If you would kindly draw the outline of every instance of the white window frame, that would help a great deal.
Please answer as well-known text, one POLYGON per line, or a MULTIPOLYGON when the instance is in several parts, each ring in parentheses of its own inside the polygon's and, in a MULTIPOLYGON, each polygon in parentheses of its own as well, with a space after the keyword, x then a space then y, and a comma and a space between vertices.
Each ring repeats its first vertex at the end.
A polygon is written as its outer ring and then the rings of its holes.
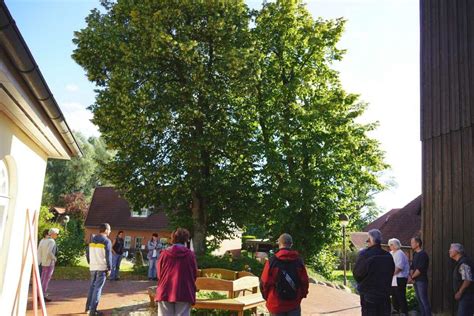
POLYGON ((0 218, 0 249, 2 249, 4 240, 4 234, 6 225, 6 221, 8 210, 9 203, 10 199, 9 184, 9 175, 7 167, 4 161, 0 160, 0 218))
POLYGON ((138 211, 131 211, 131 217, 140 218, 147 218, 151 213, 149 209, 150 208, 142 208, 140 212, 138 211))
POLYGON ((131 245, 132 237, 130 236, 125 236, 124 241, 124 249, 128 249, 126 250, 130 249, 131 245))

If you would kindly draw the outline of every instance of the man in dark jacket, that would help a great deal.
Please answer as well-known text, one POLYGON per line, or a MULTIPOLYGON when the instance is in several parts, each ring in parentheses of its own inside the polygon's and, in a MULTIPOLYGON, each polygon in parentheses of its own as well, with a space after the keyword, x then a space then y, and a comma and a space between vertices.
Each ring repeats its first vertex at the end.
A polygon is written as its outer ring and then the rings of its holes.
POLYGON ((279 249, 271 259, 265 263, 261 278, 260 286, 262 294, 266 301, 266 305, 271 315, 286 316, 297 316, 301 315, 301 307, 300 309, 301 300, 306 297, 308 293, 309 283, 307 272, 303 262, 297 251, 291 250, 293 242, 291 236, 285 233, 278 238, 279 249))
POLYGON ((453 271, 453 289, 455 294, 455 298, 458 303, 458 309, 457 316, 472 316, 474 313, 474 281, 473 274, 474 264, 464 253, 464 247, 458 243, 452 243, 449 252, 449 256, 457 263, 453 271))
POLYGON ((379 230, 373 229, 368 232, 368 247, 362 250, 359 254, 353 270, 353 275, 357 283, 357 289, 360 295, 362 314, 364 316, 383 316, 391 314, 390 296, 392 279, 395 269, 394 261, 390 253, 381 248, 382 235, 379 230))

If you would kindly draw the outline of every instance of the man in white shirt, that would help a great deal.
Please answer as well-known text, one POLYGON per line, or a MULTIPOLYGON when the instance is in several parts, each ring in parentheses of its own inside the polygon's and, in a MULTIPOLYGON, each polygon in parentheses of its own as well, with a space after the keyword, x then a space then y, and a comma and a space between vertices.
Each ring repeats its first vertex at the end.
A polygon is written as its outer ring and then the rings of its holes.
POLYGON ((58 236, 59 232, 59 228, 51 228, 49 231, 49 235, 40 241, 38 248, 38 257, 39 263, 42 267, 41 276, 41 283, 46 302, 50 302, 51 300, 46 294, 52 276, 54 271, 56 260, 57 262, 56 252, 57 254, 57 248, 55 240, 58 236))
POLYGON ((394 309, 402 315, 407 315, 408 311, 406 296, 406 287, 408 279, 409 273, 409 262, 407 257, 401 249, 401 244, 399 240, 395 238, 389 240, 388 244, 391 250, 391 252, 395 265, 395 269, 392 281, 392 295, 393 305, 394 309))

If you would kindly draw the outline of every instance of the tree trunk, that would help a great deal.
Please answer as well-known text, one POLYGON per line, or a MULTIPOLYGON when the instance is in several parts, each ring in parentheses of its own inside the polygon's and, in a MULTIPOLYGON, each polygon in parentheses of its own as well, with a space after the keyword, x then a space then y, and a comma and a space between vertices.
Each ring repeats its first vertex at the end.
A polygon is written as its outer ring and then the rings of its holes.
POLYGON ((193 243, 194 251, 196 255, 201 255, 205 253, 206 249, 206 233, 207 229, 206 224, 205 208, 205 204, 199 194, 195 192, 193 195, 192 209, 193 227, 194 234, 193 235, 193 243))

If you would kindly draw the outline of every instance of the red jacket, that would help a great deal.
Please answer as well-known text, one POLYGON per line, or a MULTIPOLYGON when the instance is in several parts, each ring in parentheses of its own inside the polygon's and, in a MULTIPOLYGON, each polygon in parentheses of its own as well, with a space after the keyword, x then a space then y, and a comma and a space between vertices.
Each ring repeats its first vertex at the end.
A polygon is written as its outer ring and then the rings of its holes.
POLYGON ((270 265, 270 260, 265 263, 261 278, 261 289, 263 297, 266 299, 266 306, 270 313, 284 313, 295 309, 299 307, 302 299, 306 297, 308 293, 309 283, 307 272, 302 260, 297 251, 293 251, 288 249, 281 249, 274 254, 279 260, 286 261, 294 261, 298 265, 297 272, 299 276, 299 280, 298 297, 294 300, 289 301, 280 299, 276 290, 276 284, 278 277, 279 269, 270 265))
POLYGON ((178 302, 187 302, 194 304, 196 300, 196 288, 195 283, 197 275, 197 265, 194 253, 183 245, 174 245, 173 246, 161 252, 157 265, 157 270, 158 284, 155 299, 155 301, 178 302))

